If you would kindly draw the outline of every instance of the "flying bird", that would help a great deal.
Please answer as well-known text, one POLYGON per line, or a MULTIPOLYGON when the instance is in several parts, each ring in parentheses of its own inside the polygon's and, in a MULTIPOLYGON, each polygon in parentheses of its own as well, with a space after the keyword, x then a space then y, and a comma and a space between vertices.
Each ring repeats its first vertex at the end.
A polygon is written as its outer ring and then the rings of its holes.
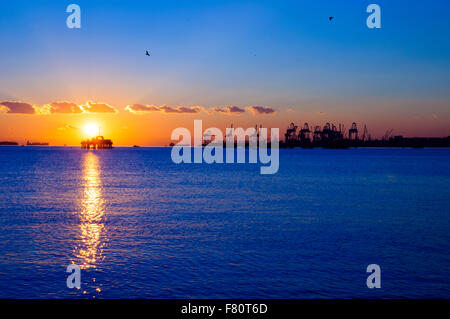
POLYGON ((329 17, 329 21, 331 21, 335 18, 332 16, 331 16, 329 17))
POLYGON ((147 50, 146 52, 146 56, 150 56, 149 52, 147 50))

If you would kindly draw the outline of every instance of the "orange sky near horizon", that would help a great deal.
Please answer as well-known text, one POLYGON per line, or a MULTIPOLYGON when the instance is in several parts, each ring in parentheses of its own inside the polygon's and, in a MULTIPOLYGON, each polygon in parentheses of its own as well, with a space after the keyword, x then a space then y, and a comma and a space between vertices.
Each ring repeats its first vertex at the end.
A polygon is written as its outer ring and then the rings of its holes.
POLYGON ((316 125, 322 126, 327 122, 336 124, 343 123, 347 131, 353 121, 357 123, 361 132, 365 123, 373 138, 379 138, 384 135, 387 130, 394 128, 394 135, 431 137, 430 136, 444 137, 450 135, 450 129, 449 122, 450 114, 441 112, 446 101, 428 102, 429 107, 425 110, 417 108, 424 102, 404 101, 353 101, 353 106, 346 101, 337 102, 315 101, 306 101, 301 107, 285 106, 281 108, 269 106, 275 110, 274 114, 254 114, 241 107, 246 112, 236 115, 222 114, 214 111, 212 106, 193 114, 181 114, 158 111, 141 114, 130 113, 124 107, 115 107, 118 113, 44 114, 12 114, 0 113, 0 141, 15 141, 23 145, 26 141, 39 142, 47 142, 51 145, 80 145, 80 141, 88 137, 83 128, 90 123, 100 127, 102 135, 113 140, 115 146, 129 146, 133 145, 148 146, 163 146, 168 145, 172 142, 170 138, 172 130, 178 127, 185 127, 193 131, 193 122, 197 119, 203 120, 203 131, 210 127, 218 127, 224 131, 232 123, 237 127, 246 128, 261 124, 265 127, 279 127, 281 137, 291 121, 298 125, 308 122, 311 129, 316 125), (412 110, 409 114, 405 114, 406 107, 412 110), (362 112, 360 104, 366 104, 362 112))

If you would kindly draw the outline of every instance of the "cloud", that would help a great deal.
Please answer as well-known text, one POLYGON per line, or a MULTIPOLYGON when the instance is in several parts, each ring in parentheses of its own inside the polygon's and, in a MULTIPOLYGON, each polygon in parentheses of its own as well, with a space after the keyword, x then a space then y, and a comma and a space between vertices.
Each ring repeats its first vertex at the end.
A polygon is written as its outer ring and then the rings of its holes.
POLYGON ((194 114, 203 111, 207 113, 211 113, 204 108, 200 106, 195 106, 191 107, 181 106, 175 108, 170 106, 164 105, 160 106, 150 105, 134 104, 132 105, 128 105, 125 109, 132 113, 139 114, 153 112, 173 113, 182 114, 194 114))
POLYGON ((50 103, 40 107, 26 102, 14 101, 4 101, 0 103, 0 112, 12 114, 36 114, 40 115, 57 114, 71 114, 94 113, 117 113, 117 111, 114 107, 104 103, 98 103, 89 101, 84 105, 78 105, 77 103, 68 101, 59 101, 50 103))
POLYGON ((35 106, 29 103, 17 101, 3 101, 1 102, 0 103, 0 109, 1 109, 6 112, 4 113, 15 114, 36 114, 36 110, 35 106))
POLYGON ((140 113, 155 112, 160 111, 159 107, 158 106, 150 105, 134 104, 132 105, 127 105, 125 109, 126 110, 132 113, 140 113))
POLYGON ((180 106, 176 108, 175 108, 168 106, 162 106, 161 109, 163 111, 166 113, 170 113, 187 114, 191 114, 200 112, 201 108, 199 107, 188 107, 180 106))
MULTIPOLYGON (((106 103, 89 101, 82 105, 69 101, 58 101, 47 104, 41 107, 38 107, 30 103, 13 101, 4 101, 0 103, 0 111, 4 113, 27 114, 72 114, 95 113, 119 113, 114 107, 106 103)), ((205 108, 201 106, 182 106, 174 107, 166 105, 155 105, 134 104, 126 106, 125 110, 135 114, 144 114, 154 112, 173 114, 196 114, 202 112, 209 114, 217 113, 229 115, 237 115, 244 114, 247 108, 253 115, 263 115, 274 114, 275 110, 270 107, 254 106, 249 106, 245 108, 237 106, 232 106, 216 107, 211 110, 205 108)))
POLYGON ((194 108, 200 109, 199 110, 204 112, 208 114, 213 114, 213 113, 212 111, 201 106, 195 106, 194 108))
POLYGON ((73 130, 79 130, 79 128, 75 126, 67 124, 63 126, 58 128, 58 130, 62 131, 73 130))
POLYGON ((117 113, 117 110, 112 106, 108 104, 104 103, 100 103, 89 101, 85 104, 87 105, 82 105, 80 106, 84 112, 89 113, 117 113))
POLYGON ((77 103, 66 101, 61 101, 57 102, 53 102, 43 107, 48 110, 49 113, 53 114, 57 113, 72 114, 78 114, 83 112, 83 110, 77 103))
POLYGON ((241 108, 237 106, 226 106, 221 108, 217 107, 214 108, 214 111, 219 113, 233 115, 241 114, 245 112, 245 109, 241 108))
POLYGON ((255 115, 265 115, 274 114, 275 112, 275 110, 270 107, 254 106, 250 106, 248 107, 247 107, 250 111, 251 112, 255 115))

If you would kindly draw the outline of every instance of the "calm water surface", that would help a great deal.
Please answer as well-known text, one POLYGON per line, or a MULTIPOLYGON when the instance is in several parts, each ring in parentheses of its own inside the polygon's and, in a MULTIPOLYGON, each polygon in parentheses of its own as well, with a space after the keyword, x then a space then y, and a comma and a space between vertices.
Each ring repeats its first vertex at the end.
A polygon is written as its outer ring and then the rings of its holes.
POLYGON ((77 148, 37 147, 0 147, 0 298, 260 298, 264 298, 437 297, 450 298, 450 149, 420 149, 280 150, 280 172, 274 176, 259 175, 259 164, 172 164, 169 148, 120 148, 98 151, 84 151, 77 148), (80 291, 66 288, 66 267, 72 262, 82 267, 82 285, 80 291), (366 288, 366 266, 373 263, 380 264, 382 271, 382 289, 366 288))

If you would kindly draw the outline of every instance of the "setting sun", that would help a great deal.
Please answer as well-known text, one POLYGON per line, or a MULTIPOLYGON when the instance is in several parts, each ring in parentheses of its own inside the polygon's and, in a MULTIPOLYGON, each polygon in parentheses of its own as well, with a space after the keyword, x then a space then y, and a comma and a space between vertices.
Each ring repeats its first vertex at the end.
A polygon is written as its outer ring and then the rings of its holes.
POLYGON ((84 130, 85 134, 89 136, 89 137, 93 137, 99 135, 99 126, 93 123, 90 123, 85 125, 84 130))

